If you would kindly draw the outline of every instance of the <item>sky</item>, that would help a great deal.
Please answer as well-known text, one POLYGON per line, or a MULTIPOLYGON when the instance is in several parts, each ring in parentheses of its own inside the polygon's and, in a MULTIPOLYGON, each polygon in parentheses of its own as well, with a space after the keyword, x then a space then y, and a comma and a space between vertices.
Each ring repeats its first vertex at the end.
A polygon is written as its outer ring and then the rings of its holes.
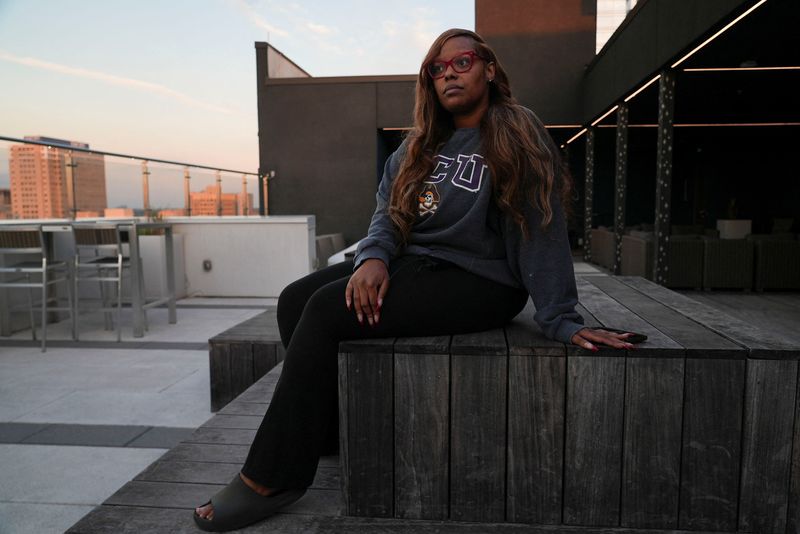
MULTIPOLYGON (((167 0, 0 0, 0 135, 12 137, 39 135, 85 142, 95 149, 255 172, 258 167, 255 41, 269 42, 313 76, 401 74, 415 73, 431 42, 441 32, 450 27, 474 28, 474 0, 395 0, 391 2, 359 0, 167 0)), ((0 187, 8 186, 8 167, 0 164, 0 187)), ((0 152, 6 152, 8 144, 0 144, 0 152)), ((115 205, 109 193, 109 206, 115 205)))

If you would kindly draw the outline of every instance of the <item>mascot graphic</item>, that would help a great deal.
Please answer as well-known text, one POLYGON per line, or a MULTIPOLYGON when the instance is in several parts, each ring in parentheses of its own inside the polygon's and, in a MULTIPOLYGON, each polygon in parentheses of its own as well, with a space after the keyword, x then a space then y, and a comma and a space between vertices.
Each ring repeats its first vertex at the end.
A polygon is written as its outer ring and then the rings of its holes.
POLYGON ((418 203, 419 215, 421 217, 435 214, 438 208, 440 196, 436 187, 434 184, 425 184, 425 186, 418 197, 419 205, 418 203))

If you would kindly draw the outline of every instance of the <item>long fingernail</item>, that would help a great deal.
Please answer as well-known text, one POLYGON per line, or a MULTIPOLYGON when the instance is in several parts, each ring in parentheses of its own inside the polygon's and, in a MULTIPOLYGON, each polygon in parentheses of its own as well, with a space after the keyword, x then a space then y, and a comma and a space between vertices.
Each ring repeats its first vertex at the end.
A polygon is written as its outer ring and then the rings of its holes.
POLYGON ((379 298, 377 302, 378 308, 381 308, 383 303, 383 299, 381 299, 379 298))
POLYGON ((376 313, 374 317, 374 318, 376 325, 379 321, 379 313, 376 313))
POLYGON ((368 324, 371 326, 373 326, 373 320, 372 316, 368 316, 368 324))
POLYGON ((595 352, 599 351, 599 349, 600 348, 592 346, 594 347, 591 347, 591 350, 595 352))
POLYGON ((359 322, 359 323, 363 324, 363 315, 359 313, 358 315, 357 313, 357 318, 359 322))

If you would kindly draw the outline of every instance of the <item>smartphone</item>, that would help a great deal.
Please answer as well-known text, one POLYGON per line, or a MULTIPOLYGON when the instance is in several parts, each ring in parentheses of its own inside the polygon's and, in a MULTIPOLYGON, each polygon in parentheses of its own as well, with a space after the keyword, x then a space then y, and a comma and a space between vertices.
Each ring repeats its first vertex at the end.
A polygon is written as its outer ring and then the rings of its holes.
POLYGON ((632 332, 628 330, 621 330, 603 326, 598 328, 611 332, 623 334, 626 333, 633 333, 624 340, 630 343, 637 344, 642 342, 646 340, 647 336, 643 334, 632 332))

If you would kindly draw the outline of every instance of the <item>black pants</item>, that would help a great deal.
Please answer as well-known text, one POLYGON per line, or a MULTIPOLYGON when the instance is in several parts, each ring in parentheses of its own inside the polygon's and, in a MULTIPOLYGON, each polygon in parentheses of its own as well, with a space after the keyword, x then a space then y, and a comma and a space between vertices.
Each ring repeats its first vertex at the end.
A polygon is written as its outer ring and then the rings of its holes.
POLYGON ((242 471, 248 477, 270 488, 301 489, 311 486, 320 456, 336 436, 338 425, 338 345, 341 340, 382 337, 427 336, 466 333, 500 327, 522 311, 528 296, 524 290, 503 285, 470 273, 448 262, 421 256, 401 256, 389 264, 390 283, 381 312, 379 324, 374 327, 359 324, 354 312, 345 307, 345 288, 352 271, 352 261, 335 265, 313 273, 287 286, 279 298, 277 316, 281 336, 286 352, 283 370, 269 407, 255 438, 242 471))

